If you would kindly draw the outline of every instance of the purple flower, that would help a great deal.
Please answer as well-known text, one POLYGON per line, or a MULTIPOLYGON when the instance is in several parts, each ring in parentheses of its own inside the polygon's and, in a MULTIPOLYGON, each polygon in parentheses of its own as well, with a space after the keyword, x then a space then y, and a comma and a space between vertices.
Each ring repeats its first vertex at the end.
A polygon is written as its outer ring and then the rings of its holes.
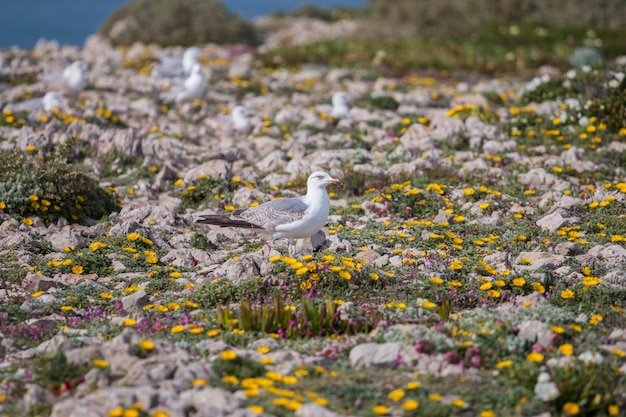
POLYGON ((429 354, 433 352, 435 348, 435 345, 431 342, 425 339, 421 339, 416 340, 415 345, 415 350, 420 353, 424 353, 429 354))
POLYGON ((460 357, 458 353, 454 351, 449 351, 445 353, 444 358, 448 364, 455 364, 459 362, 460 361, 460 357))
POLYGON ((472 367, 479 368, 482 364, 482 359, 480 355, 474 355, 476 356, 472 356, 469 362, 472 367))

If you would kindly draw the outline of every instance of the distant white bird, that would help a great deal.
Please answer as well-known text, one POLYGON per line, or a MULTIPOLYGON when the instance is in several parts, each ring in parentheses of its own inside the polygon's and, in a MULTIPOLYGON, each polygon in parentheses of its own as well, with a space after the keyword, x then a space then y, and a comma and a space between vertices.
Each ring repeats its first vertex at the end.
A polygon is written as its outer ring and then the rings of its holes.
POLYGON ((184 83, 184 90, 176 95, 175 101, 178 103, 189 101, 191 101, 197 98, 201 98, 204 92, 205 86, 205 78, 202 69, 201 65, 197 63, 193 65, 190 75, 186 79, 184 83))
POLYGON ((5 106, 5 110, 10 110, 15 112, 20 111, 25 111, 32 112, 43 109, 47 112, 49 112, 56 108, 61 110, 62 104, 62 97, 60 93, 56 92, 48 92, 45 96, 31 99, 15 103, 10 103, 5 106))
POLYGON ((50 112, 55 109, 62 109, 62 97, 60 93, 54 92, 47 92, 42 99, 43 107, 46 112, 50 112))
POLYGON ((151 74, 153 77, 162 78, 183 78, 189 76, 194 65, 198 63, 201 53, 198 47, 190 47, 185 50, 182 59, 179 57, 167 56, 161 57, 160 62, 152 66, 151 74))
POLYGON ((70 96, 78 95, 84 88, 86 84, 85 71, 87 70, 87 66, 85 62, 79 60, 74 62, 64 70, 63 75, 64 80, 66 81, 67 87, 62 93, 65 95, 70 96))
POLYGON ((76 60, 62 71, 42 75, 40 79, 46 86, 48 90, 58 92, 65 96, 76 96, 86 87, 86 81, 85 72, 87 69, 87 65, 84 61, 76 60))
POLYGON ((173 102, 180 103, 194 100, 202 97, 205 89, 205 76, 203 72, 201 64, 194 64, 194 65, 190 74, 184 81, 183 85, 175 85, 170 89, 161 95, 161 99, 165 102, 169 103, 173 102))
POLYGON ((245 105, 237 105, 232 109, 231 114, 231 118, 235 131, 242 134, 249 134, 252 130, 253 126, 249 118, 250 114, 250 108, 245 105))
POLYGON ((196 47, 191 47, 186 49, 183 55, 182 64, 184 75, 187 76, 192 72, 194 65, 199 63, 199 59, 201 54, 199 49, 196 47))
POLYGON ((327 104, 320 104, 315 106, 317 112, 326 114, 327 115, 334 119, 338 119, 346 116, 350 109, 349 105, 350 97, 347 93, 343 92, 335 92, 332 97, 332 106, 327 104))
POLYGON ((288 249, 290 254, 292 240, 308 238, 317 233, 326 223, 330 209, 330 201, 326 188, 330 184, 342 185, 341 181, 333 178, 325 172, 313 172, 307 180, 307 193, 303 196, 269 201, 255 207, 233 211, 231 215, 204 215, 196 222, 228 227, 250 228, 258 231, 272 241, 285 238, 289 241, 288 249))
POLYGON ((347 93, 343 92, 335 92, 332 97, 332 109, 330 115, 332 118, 336 119, 344 117, 347 115, 350 109, 349 105, 350 97, 347 93))

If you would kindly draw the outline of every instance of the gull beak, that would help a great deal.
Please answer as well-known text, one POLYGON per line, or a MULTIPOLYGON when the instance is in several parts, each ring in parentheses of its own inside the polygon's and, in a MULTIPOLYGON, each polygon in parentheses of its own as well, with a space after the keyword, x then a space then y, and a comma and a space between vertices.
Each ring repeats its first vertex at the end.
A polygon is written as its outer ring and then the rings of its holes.
POLYGON ((331 183, 337 185, 339 187, 343 187, 343 182, 341 180, 332 178, 328 182, 330 185, 331 183))

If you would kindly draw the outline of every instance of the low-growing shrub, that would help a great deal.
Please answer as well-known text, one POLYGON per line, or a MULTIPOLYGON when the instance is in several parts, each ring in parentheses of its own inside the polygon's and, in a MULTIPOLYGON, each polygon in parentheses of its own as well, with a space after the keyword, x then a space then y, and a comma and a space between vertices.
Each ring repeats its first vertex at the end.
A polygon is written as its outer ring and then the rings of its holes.
POLYGON ((237 15, 231 14, 220 0, 135 0, 120 8, 107 18, 99 30, 100 35, 110 39, 115 45, 130 45, 135 42, 156 43, 164 46, 179 45, 190 45, 202 43, 235 43, 258 44, 258 36, 253 26, 237 15))
POLYGON ((84 223, 89 219, 98 219, 118 209, 114 193, 99 186, 98 182, 84 172, 77 166, 68 162, 60 149, 52 154, 50 159, 43 161, 14 150, 10 151, 0 151, 0 209, 9 215, 28 224, 32 224, 31 216, 38 216, 46 224, 57 222, 61 216, 71 222, 84 223))

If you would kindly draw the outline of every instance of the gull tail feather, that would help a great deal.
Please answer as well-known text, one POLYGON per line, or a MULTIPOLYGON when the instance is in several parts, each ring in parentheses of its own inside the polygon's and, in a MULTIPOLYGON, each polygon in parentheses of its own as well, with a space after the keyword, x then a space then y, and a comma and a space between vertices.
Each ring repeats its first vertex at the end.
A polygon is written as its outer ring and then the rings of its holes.
POLYGON ((221 226, 224 227, 236 227, 247 228, 262 229, 258 226, 243 220, 232 219, 228 216, 220 215, 204 215, 196 221, 197 223, 201 223, 221 226))

